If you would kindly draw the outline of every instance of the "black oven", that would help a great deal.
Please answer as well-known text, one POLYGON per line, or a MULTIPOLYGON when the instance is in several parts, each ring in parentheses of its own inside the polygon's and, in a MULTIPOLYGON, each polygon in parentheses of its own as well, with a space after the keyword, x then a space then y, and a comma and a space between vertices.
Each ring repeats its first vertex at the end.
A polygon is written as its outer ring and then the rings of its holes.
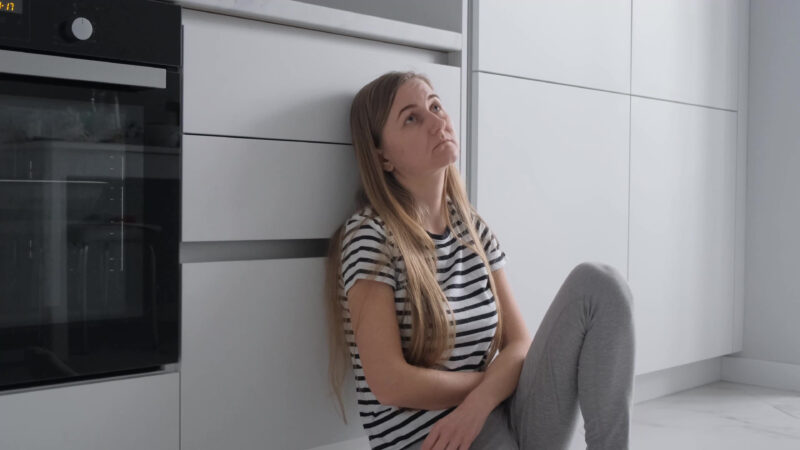
POLYGON ((181 35, 180 7, 168 2, 152 0, 17 0, 0 2, 0 390, 154 370, 179 361, 180 291, 181 35))

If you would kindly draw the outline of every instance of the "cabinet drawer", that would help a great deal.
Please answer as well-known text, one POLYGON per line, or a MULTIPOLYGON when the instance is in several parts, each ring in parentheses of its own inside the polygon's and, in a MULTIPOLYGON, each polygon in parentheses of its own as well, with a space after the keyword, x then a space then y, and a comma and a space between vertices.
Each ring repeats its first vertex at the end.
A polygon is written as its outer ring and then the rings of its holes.
POLYGON ((356 413, 352 372, 347 376, 343 388, 343 401, 347 409, 348 425, 344 424, 328 391, 327 364, 327 336, 323 298, 324 258, 297 259, 197 263, 183 264, 182 358, 181 365, 181 427, 182 447, 191 450, 247 449, 306 449, 330 443, 351 440, 364 435, 356 413))
POLYGON ((162 374, 45 389, 20 393, 0 395, 0 446, 3 450, 94 449, 136 450, 140 449, 163 450, 179 450, 179 373, 162 374))
POLYGON ((349 110, 352 99, 359 88, 382 73, 392 70, 416 70, 429 76, 446 109, 451 116, 458 136, 460 119, 460 68, 440 64, 446 61, 447 54, 438 52, 227 16, 184 10, 184 132, 189 133, 340 143, 350 143, 349 110))
POLYGON ((354 194, 360 182, 352 146, 347 145, 325 144, 200 136, 186 135, 184 139, 182 241, 206 241, 328 238, 337 226, 344 222, 354 208, 354 194))

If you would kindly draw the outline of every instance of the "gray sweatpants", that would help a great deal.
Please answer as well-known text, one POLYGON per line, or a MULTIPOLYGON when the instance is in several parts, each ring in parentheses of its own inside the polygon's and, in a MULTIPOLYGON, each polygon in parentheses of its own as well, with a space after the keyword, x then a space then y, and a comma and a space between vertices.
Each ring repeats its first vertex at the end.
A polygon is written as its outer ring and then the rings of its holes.
MULTIPOLYGON (((579 404, 584 419, 585 435, 588 450, 626 450, 629 445, 629 431, 633 384, 635 343, 632 316, 632 294, 624 276, 611 266, 597 263, 582 263, 574 268, 567 277, 545 315, 526 356, 518 384, 513 394, 490 413, 480 433, 471 446, 470 450, 556 450, 568 448, 576 422, 579 404)), ((420 449, 422 440, 406 448, 420 449)))

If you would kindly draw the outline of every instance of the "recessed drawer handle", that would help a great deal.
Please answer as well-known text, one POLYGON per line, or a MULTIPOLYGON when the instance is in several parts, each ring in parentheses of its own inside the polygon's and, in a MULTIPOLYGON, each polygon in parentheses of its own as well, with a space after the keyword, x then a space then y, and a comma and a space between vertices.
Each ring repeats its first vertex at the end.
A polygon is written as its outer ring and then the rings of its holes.
POLYGON ((158 68, 57 56, 6 50, 0 50, 0 73, 104 83, 155 88, 166 88, 166 69, 158 68))

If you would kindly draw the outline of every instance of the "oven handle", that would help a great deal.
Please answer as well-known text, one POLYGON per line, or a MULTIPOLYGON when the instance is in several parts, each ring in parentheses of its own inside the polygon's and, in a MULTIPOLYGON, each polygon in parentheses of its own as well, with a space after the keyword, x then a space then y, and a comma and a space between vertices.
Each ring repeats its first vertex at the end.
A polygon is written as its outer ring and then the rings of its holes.
POLYGON ((0 73, 104 83, 155 88, 166 88, 166 69, 91 60, 6 50, 0 50, 0 73))

